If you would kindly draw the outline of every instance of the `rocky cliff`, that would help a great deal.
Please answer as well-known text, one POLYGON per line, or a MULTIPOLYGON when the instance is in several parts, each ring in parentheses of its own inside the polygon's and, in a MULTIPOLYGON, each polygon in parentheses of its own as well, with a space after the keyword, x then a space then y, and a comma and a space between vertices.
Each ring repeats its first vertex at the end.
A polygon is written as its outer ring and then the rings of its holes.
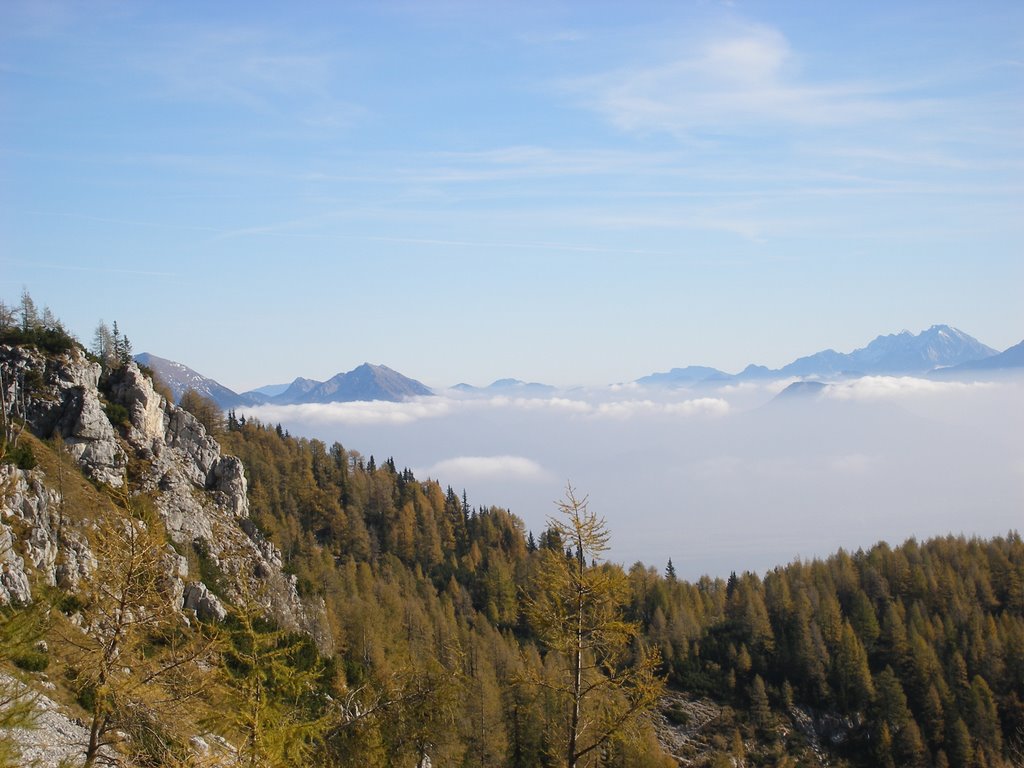
MULTIPOLYGON (((0 394, 6 423, 21 426, 69 457, 98 488, 120 489, 127 504, 140 494, 153 502, 178 553, 168 552, 168 578, 178 582, 172 592, 180 601, 176 608, 195 611, 205 618, 222 618, 225 610, 222 599, 230 602, 241 596, 259 602, 282 626, 310 631, 326 651, 330 640, 317 630, 317 611, 302 604, 293 577, 283 573, 279 550, 262 536, 250 520, 244 471, 239 459, 222 454, 220 446, 194 417, 157 393, 151 380, 132 361, 101 379, 101 368, 77 348, 61 355, 45 354, 30 347, 0 346, 0 394), (204 568, 188 568, 198 557, 204 568), (212 573, 218 584, 204 583, 212 573)), ((30 601, 32 580, 73 591, 79 578, 90 571, 93 559, 87 530, 96 523, 62 493, 62 483, 43 467, 25 470, 6 464, 0 466, 0 603, 30 601)))

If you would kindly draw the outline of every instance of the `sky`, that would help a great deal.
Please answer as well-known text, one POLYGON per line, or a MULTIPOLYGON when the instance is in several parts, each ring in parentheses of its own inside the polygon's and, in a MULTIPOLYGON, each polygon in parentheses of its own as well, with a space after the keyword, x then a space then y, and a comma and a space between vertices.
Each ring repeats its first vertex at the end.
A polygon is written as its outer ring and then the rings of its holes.
POLYGON ((735 372, 750 362, 776 366, 827 347, 849 352, 880 334, 948 322, 1000 350, 1022 340, 1024 270, 1024 5, 1018 2, 785 3, 769 2, 442 2, 236 3, 7 0, 0 5, 0 297, 11 304, 25 287, 87 342, 99 321, 117 321, 137 350, 177 360, 238 391, 304 376, 321 380, 365 362, 382 363, 435 387, 513 377, 565 386, 623 382, 676 366, 699 363, 735 372))
POLYGON ((753 362, 774 368, 827 347, 848 353, 879 335, 950 323, 1000 351, 1024 338, 1024 3, 1012 2, 500 2, 205 2, 6 0, 0 4, 0 299, 13 304, 26 289, 88 344, 99 321, 117 322, 136 350, 179 361, 237 391, 304 377, 322 380, 367 361, 384 364, 436 388, 512 377, 564 387, 553 398, 469 397, 452 391, 410 402, 256 409, 258 418, 400 464, 468 492, 471 504, 508 506, 538 532, 570 479, 610 521, 614 559, 662 564, 670 556, 686 577, 775 564, 912 535, 999 534, 1017 525, 1024 498, 1022 385, 881 377, 831 385, 816 400, 781 406, 771 399, 788 381, 644 393, 628 383, 650 373, 696 363, 734 372, 753 362))

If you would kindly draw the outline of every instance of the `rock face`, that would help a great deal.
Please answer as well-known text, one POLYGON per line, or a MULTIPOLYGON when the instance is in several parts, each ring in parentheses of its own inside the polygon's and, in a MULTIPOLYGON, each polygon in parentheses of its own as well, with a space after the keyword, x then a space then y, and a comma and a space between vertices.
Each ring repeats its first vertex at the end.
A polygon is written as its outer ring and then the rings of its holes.
POLYGON ((31 348, 0 346, 0 386, 3 390, 2 400, 10 414, 20 417, 37 436, 46 438, 59 436, 63 439, 66 450, 77 460, 85 473, 93 479, 116 488, 123 484, 127 457, 102 406, 98 388, 101 371, 99 364, 88 361, 82 353, 76 350, 60 357, 49 357, 31 348))
MULTIPOLYGON (((223 454, 220 445, 192 415, 165 400, 133 362, 101 379, 101 369, 77 349, 62 355, 46 355, 34 349, 0 345, 0 420, 34 448, 39 465, 31 470, 0 461, 0 606, 29 604, 37 587, 47 584, 73 594, 100 565, 90 543, 104 521, 117 523, 128 508, 156 510, 171 541, 160 556, 163 592, 184 623, 194 618, 215 622, 225 620, 230 602, 249 601, 284 628, 307 631, 324 653, 332 651, 330 634, 320 630, 322 607, 307 608, 298 597, 295 577, 283 573, 280 553, 250 521, 246 479, 240 460, 223 454), (67 468, 69 455, 98 490, 67 468), (30 432, 50 446, 42 448, 26 433, 30 432)), ((38 728, 8 731, 20 747, 25 764, 53 765, 80 754, 89 734, 40 691, 56 687, 43 673, 31 680, 38 728)), ((207 735, 193 739, 193 747, 209 765, 228 765, 233 750, 225 741, 207 735)), ((82 626, 80 613, 68 618, 82 626)))
POLYGON ((16 554, 14 548, 14 538, 10 527, 0 524, 0 604, 8 605, 12 604, 21 605, 31 603, 31 590, 23 558, 16 554))
POLYGON ((720 717, 722 713, 721 706, 707 699, 693 699, 676 692, 670 692, 665 695, 653 717, 653 722, 659 741, 664 749, 681 765, 694 765, 710 751, 710 734, 705 732, 706 728, 720 717))
POLYGON ((185 589, 183 599, 183 609, 194 611, 199 619, 203 621, 222 621, 226 618, 227 612, 220 600, 213 594, 209 590, 203 582, 190 582, 185 589))
POLYGON ((0 603, 31 603, 28 574, 33 571, 44 584, 74 591, 81 577, 92 571, 95 560, 81 527, 64 524, 61 512, 61 498, 58 492, 45 484, 45 474, 35 470, 25 471, 5 464, 0 466, 0 561, 3 565, 3 575, 0 579, 0 603))
MULTIPOLYGON (((250 521, 243 464, 235 457, 223 455, 219 444, 192 415, 164 399, 133 361, 111 374, 103 395, 99 389, 100 367, 78 350, 59 356, 48 356, 29 348, 0 346, 0 380, 6 417, 20 418, 39 439, 62 438, 64 447, 91 480, 116 488, 124 487, 129 473, 133 490, 151 497, 178 552, 194 552, 208 581, 215 575, 218 595, 189 571, 187 558, 168 551, 167 571, 179 609, 193 610, 202 618, 220 620, 227 614, 220 598, 255 600, 284 627, 309 630, 322 648, 329 650, 329 638, 316 631, 317 622, 298 597, 295 578, 283 573, 280 553, 250 521), (107 413, 121 421, 115 429, 107 413)), ((63 525, 60 496, 42 472, 0 465, 0 603, 30 601, 30 578, 41 578, 45 583, 73 590, 79 579, 92 570, 94 559, 82 526, 63 525)))
MULTIPOLYGON (((229 599, 243 594, 261 604, 281 625, 312 630, 315 624, 298 597, 294 577, 283 574, 280 554, 273 544, 262 537, 250 521, 244 467, 236 457, 223 455, 219 445, 190 413, 166 401, 134 363, 127 364, 110 383, 111 398, 127 410, 131 424, 126 428, 126 441, 133 455, 146 470, 138 482, 143 491, 153 493, 169 534, 180 545, 200 550, 210 569, 221 573, 229 599)), ((196 610, 202 618, 224 615, 224 608, 206 585, 189 584, 184 593, 188 609, 196 610)))

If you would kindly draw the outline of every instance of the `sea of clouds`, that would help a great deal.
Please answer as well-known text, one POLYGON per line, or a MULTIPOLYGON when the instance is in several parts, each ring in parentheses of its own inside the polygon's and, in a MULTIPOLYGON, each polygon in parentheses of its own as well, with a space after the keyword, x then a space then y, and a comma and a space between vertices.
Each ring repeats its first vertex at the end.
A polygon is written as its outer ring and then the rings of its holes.
POLYGON ((662 569, 669 558, 686 578, 748 570, 761 572, 799 557, 825 556, 841 546, 853 551, 884 539, 891 543, 949 533, 990 536, 1021 528, 1024 515, 1024 380, 966 382, 907 377, 874 376, 828 384, 820 392, 800 398, 775 398, 792 381, 750 382, 685 389, 646 389, 633 385, 564 391, 549 397, 472 394, 451 390, 401 403, 369 402, 267 406, 245 409, 244 414, 287 428, 293 434, 335 442, 381 461, 389 456, 422 479, 430 477, 467 493, 471 506, 497 505, 509 508, 539 534, 568 482, 589 497, 592 508, 607 519, 612 535, 611 558, 626 565, 638 560, 662 569))

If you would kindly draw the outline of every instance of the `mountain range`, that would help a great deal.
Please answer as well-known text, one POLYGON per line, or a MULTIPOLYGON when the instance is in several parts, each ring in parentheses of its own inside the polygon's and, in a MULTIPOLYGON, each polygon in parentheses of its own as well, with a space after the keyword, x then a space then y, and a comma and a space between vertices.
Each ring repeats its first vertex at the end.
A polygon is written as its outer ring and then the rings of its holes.
MULTIPOLYGON (((751 364, 738 374, 731 374, 712 368, 692 366, 649 375, 637 380, 637 384, 676 387, 697 384, 772 378, 815 377, 855 377, 869 375, 926 374, 941 370, 975 370, 969 367, 1001 356, 999 352, 960 330, 946 325, 935 325, 916 335, 905 329, 897 334, 881 335, 862 348, 846 353, 828 349, 795 360, 777 370, 751 364)), ((992 364, 989 369, 1021 366, 1012 355, 992 364)))
MULTIPOLYGON (((799 358, 777 370, 751 364, 735 375, 711 367, 693 365, 650 374, 635 380, 636 384, 648 387, 678 387, 773 378, 854 377, 869 375, 955 375, 1024 367, 1024 341, 1000 353, 961 330, 945 325, 935 325, 916 335, 906 330, 896 334, 880 335, 864 347, 845 353, 829 349, 799 358)), ((170 388, 177 401, 190 388, 211 399, 224 409, 264 404, 281 405, 379 400, 397 402, 410 397, 434 395, 429 387, 385 366, 366 363, 322 381, 298 377, 287 385, 269 385, 240 394, 182 364, 143 352, 135 359, 154 371, 170 388)), ((451 389, 467 394, 494 394, 544 397, 558 390, 555 386, 506 377, 482 388, 460 382, 451 389)))
POLYGON ((557 388, 551 385, 534 382, 525 382, 521 380, 512 378, 504 378, 495 381, 486 387, 478 387, 464 383, 454 385, 451 389, 468 394, 490 394, 546 396, 556 392, 557 388))
POLYGON ((339 373, 324 382, 298 377, 288 385, 269 385, 240 394, 182 364, 146 352, 135 356, 136 361, 152 370, 170 389, 176 401, 180 401, 183 394, 190 389, 216 402, 219 407, 226 410, 240 407, 266 404, 287 405, 294 404, 383 400, 397 402, 409 397, 434 394, 431 390, 420 382, 409 378, 385 366, 365 363, 348 372, 339 373))

